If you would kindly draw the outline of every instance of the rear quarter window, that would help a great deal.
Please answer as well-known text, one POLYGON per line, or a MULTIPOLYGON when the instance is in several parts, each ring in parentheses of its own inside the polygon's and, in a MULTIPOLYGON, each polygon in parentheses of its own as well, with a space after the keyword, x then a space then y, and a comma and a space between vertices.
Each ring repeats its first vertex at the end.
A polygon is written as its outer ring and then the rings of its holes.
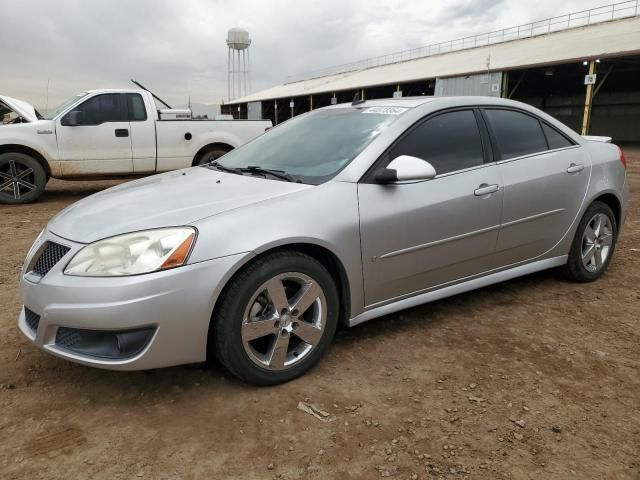
POLYGON ((547 140, 550 149, 555 149, 568 147, 574 145, 572 142, 554 128, 544 123, 542 123, 543 130, 547 140))

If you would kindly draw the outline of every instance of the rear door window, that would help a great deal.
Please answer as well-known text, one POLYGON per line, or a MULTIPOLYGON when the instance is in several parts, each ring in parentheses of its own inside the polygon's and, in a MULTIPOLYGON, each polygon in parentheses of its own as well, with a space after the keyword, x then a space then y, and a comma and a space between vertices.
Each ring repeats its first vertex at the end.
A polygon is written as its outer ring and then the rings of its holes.
POLYGON ((480 165, 484 163, 484 157, 480 133, 473 110, 463 110, 439 114, 428 119, 412 130, 393 147, 389 154, 389 162, 402 154, 421 158, 431 163, 439 175, 480 165))
POLYGON ((511 110, 495 109, 486 109, 485 112, 487 117, 497 145, 500 160, 504 160, 537 153, 548 150, 547 143, 539 120, 531 116, 521 112, 511 110))

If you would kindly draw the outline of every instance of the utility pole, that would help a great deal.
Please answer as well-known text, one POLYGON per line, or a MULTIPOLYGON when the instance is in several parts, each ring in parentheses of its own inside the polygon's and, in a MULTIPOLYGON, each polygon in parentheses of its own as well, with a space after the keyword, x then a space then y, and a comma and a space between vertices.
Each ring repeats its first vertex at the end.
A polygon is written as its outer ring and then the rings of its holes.
POLYGON ((50 79, 50 78, 47 81, 46 95, 46 99, 45 112, 46 114, 50 113, 48 111, 49 95, 50 79))
MULTIPOLYGON (((581 135, 587 135, 589 130, 590 119, 592 107, 593 91, 595 80, 594 81, 584 82, 587 83, 584 111, 583 114, 583 119, 582 126, 581 135)), ((589 72, 588 74, 592 79, 595 74, 596 70, 596 60, 589 60, 589 72)))

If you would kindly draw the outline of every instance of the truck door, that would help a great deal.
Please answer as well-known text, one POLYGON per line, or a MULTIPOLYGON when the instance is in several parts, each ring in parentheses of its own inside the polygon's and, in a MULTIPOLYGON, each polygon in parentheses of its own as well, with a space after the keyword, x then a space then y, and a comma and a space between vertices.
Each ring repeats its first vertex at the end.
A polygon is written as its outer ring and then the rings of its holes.
POLYGON ((58 143, 59 157, 62 163, 62 176, 67 177, 106 174, 124 174, 133 172, 132 148, 125 93, 103 93, 89 98, 61 117, 56 123, 56 134, 58 143))
POLYGON ((133 164, 133 171, 136 173, 143 173, 154 172, 156 168, 156 122, 152 115, 148 115, 144 100, 141 94, 137 93, 126 93, 127 103, 128 117, 130 124, 130 128, 133 164))

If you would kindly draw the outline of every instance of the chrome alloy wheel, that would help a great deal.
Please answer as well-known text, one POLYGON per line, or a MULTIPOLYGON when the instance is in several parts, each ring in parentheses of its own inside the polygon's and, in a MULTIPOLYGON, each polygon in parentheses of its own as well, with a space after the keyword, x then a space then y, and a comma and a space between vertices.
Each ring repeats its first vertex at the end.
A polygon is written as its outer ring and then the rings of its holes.
POLYGON ((260 367, 277 371, 287 369, 295 365, 308 355, 320 342, 326 325, 327 307, 325 296, 319 284, 309 276, 296 272, 289 272, 275 276, 260 286, 250 299, 244 313, 241 329, 241 336, 245 351, 251 360, 260 367))
POLYGON ((586 270, 593 273, 599 271, 605 263, 610 253, 613 242, 613 228, 610 220, 606 214, 598 213, 588 222, 583 235, 582 242, 581 259, 586 270))
POLYGON ((0 193, 12 194, 14 199, 19 200, 23 194, 27 193, 36 189, 34 173, 34 169, 12 159, 9 160, 4 169, 0 170, 0 193))

